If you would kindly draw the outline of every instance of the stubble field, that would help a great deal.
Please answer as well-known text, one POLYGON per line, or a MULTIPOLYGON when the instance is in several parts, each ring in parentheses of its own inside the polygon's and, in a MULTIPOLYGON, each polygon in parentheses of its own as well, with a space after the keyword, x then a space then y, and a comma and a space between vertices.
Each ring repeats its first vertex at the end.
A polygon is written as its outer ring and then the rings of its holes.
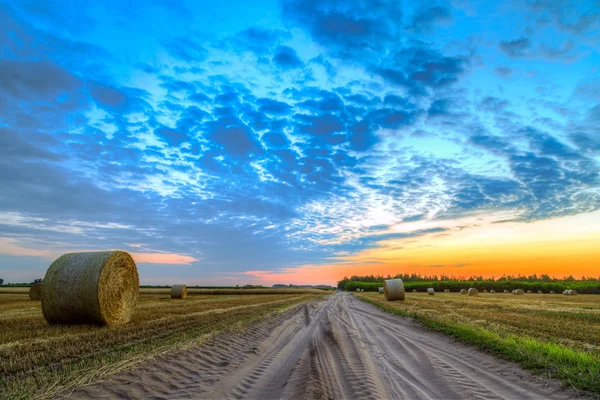
POLYGON ((49 326, 43 318, 40 301, 30 301, 27 294, 15 293, 16 289, 0 295, 0 398, 48 398, 69 389, 95 381, 159 356, 196 346, 215 334, 236 330, 240 330, 270 315, 323 296, 323 292, 299 291, 267 294, 208 295, 189 293, 185 300, 171 300, 166 290, 142 291, 131 322, 127 325, 116 327, 103 327, 91 325, 49 326))
POLYGON ((553 378, 559 379, 567 386, 600 394, 600 295, 581 295, 570 297, 558 294, 530 294, 519 296, 501 293, 484 293, 471 297, 454 293, 436 293, 433 297, 423 293, 407 293, 405 301, 386 302, 380 293, 354 293, 361 299, 400 316, 411 316, 430 328, 450 334, 464 342, 472 344, 508 359, 520 362, 523 367, 553 378))

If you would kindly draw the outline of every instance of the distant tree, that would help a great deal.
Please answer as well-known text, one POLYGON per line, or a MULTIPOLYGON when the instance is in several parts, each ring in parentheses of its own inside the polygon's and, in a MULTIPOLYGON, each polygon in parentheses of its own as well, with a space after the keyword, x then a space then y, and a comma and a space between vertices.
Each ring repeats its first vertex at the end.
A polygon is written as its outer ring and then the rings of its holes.
POLYGON ((42 279, 35 279, 32 284, 35 284, 42 283, 42 279))
POLYGON ((1 286, 4 282, 4 280, 2 279, 0 279, 0 284, 1 286))

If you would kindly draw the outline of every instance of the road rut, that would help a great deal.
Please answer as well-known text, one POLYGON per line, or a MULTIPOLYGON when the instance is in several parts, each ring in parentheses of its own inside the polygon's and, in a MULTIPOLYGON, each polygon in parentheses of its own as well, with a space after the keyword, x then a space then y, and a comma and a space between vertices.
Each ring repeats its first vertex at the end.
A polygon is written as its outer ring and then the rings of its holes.
POLYGON ((457 342, 446 336, 426 329, 411 320, 389 314, 346 293, 337 293, 322 301, 317 301, 296 307, 256 325, 241 333, 233 333, 216 336, 197 348, 173 355, 166 356, 128 372, 118 374, 109 381, 80 388, 72 393, 71 398, 95 398, 118 397, 146 399, 360 399, 564 399, 579 397, 576 392, 563 389, 558 383, 533 376, 515 364, 494 357, 457 342))

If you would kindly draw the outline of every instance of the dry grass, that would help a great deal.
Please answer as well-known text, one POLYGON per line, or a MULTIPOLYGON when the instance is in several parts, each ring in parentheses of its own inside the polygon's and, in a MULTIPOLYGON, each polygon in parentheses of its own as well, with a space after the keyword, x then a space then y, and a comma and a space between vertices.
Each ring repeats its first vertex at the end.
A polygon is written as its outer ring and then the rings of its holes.
MULTIPOLYGON (((386 303, 386 306, 403 310, 411 314, 416 314, 431 320, 445 322, 466 323, 482 327, 500 334, 512 334, 533 337, 600 355, 600 295, 580 295, 576 297, 568 297, 561 294, 552 295, 548 294, 532 296, 515 296, 508 294, 480 294, 476 297, 467 297, 454 293, 438 293, 434 298, 424 293, 409 294, 404 302, 386 303)), ((380 297, 371 293, 360 294, 374 302, 381 301, 380 297)))
MULTIPOLYGON (((187 287, 187 294, 189 295, 193 294, 200 295, 246 295, 275 294, 329 294, 333 292, 317 289, 292 289, 294 288, 286 289, 274 289, 270 288, 260 289, 221 289, 217 288, 213 289, 200 289, 191 287, 187 287)), ((171 294, 171 289, 169 288, 140 288, 140 294, 171 294)))
POLYGON ((0 294, 0 398, 47 397, 76 383, 80 384, 109 375, 120 368, 135 364, 132 360, 145 359, 150 355, 163 353, 165 349, 180 348, 183 343, 194 342, 207 335, 241 327, 240 323, 256 321, 274 312, 319 297, 307 293, 256 295, 216 296, 191 294, 185 302, 170 299, 170 293, 168 288, 165 293, 142 294, 129 324, 115 327, 105 327, 90 325, 48 325, 42 315, 39 302, 30 301, 27 294, 0 294))
POLYGON ((385 303, 375 294, 363 293, 359 297, 395 314, 414 317, 426 326, 451 335, 460 340, 520 363, 523 367, 551 378, 560 379, 565 386, 587 391, 600 399, 600 295, 582 295, 575 297, 547 294, 531 296, 515 296, 508 294, 481 294, 476 297, 467 297, 452 293, 444 293, 433 298, 423 294, 410 294, 403 303, 385 303))

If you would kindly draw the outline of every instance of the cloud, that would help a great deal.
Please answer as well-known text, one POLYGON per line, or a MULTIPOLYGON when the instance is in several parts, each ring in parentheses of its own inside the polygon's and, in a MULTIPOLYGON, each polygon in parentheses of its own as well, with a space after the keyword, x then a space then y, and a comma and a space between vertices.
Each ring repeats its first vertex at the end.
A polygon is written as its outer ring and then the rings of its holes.
POLYGON ((402 13, 397 3, 384 1, 368 4, 354 0, 340 2, 331 0, 324 1, 308 0, 284 0, 282 4, 283 16, 289 23, 299 26, 308 31, 317 43, 331 50, 336 56, 344 58, 355 58, 382 51, 388 43, 396 38, 400 29, 402 13))
POLYGON ((176 37, 164 42, 165 49, 172 56, 183 61, 190 62, 199 62, 204 60, 207 55, 207 51, 204 47, 187 37, 176 37))
POLYGON ((163 264, 174 265, 189 264, 193 262, 198 261, 198 259, 190 256, 176 254, 154 253, 144 253, 130 252, 131 256, 137 264, 147 263, 150 264, 163 264))
POLYGON ((302 67, 304 64, 297 55, 296 51, 290 47, 286 46, 278 46, 273 57, 273 61, 275 64, 283 69, 293 69, 302 67))
POLYGON ((595 26, 578 8, 571 18, 560 17, 549 3, 543 7, 548 23, 535 19, 521 33, 508 28, 527 15, 528 7, 501 20, 494 34, 462 22, 469 17, 437 3, 401 10, 398 2, 283 0, 280 10, 256 8, 275 29, 260 27, 233 8, 230 17, 208 24, 200 5, 189 4, 182 8, 153 3, 144 8, 144 16, 125 12, 116 27, 108 23, 122 9, 115 5, 89 16, 86 10, 46 7, 37 15, 27 5, 1 6, 0 21, 8 34, 0 35, 0 186, 8 189, 0 198, 0 238, 15 250, 9 254, 35 257, 67 251, 125 248, 143 259, 145 279, 157 280, 166 274, 230 279, 245 271, 255 271, 261 280, 299 266, 350 262, 348 258, 364 251, 382 251, 410 240, 425 246, 440 235, 454 235, 459 225, 471 230, 472 215, 489 216, 481 225, 503 220, 531 221, 591 211, 600 208, 597 126, 600 118, 594 75, 582 76, 587 64, 575 56, 595 51, 584 36, 595 26), (522 58, 534 59, 542 72, 522 82, 522 58), (187 23, 166 29, 145 30, 149 20, 162 26, 184 12, 187 23), (573 62, 572 75, 566 76, 553 59, 573 62), (428 37, 441 26, 452 40, 428 37), (552 42, 539 39, 545 28, 552 30, 552 42), (505 39, 495 50, 484 44, 497 42, 499 37, 505 39), (493 73, 480 76, 484 61, 493 73), (547 89, 543 96, 533 90, 536 85, 547 89), (203 26, 202 34, 186 27, 203 26), (499 51, 508 56, 496 61, 499 51))
POLYGON ((500 41, 499 48, 507 55, 512 58, 518 58, 525 57, 531 54, 531 47, 532 47, 530 39, 525 37, 522 37, 517 39, 505 41, 500 41))
POLYGON ((424 7, 419 9, 414 15, 408 29, 414 30, 420 32, 430 32, 437 25, 450 23, 454 21, 452 10, 446 7, 438 6, 431 7, 424 7))
POLYGON ((506 78, 510 77, 513 73, 514 72, 513 69, 510 68, 505 66, 501 66, 494 69, 494 73, 495 73, 504 78, 506 78))

